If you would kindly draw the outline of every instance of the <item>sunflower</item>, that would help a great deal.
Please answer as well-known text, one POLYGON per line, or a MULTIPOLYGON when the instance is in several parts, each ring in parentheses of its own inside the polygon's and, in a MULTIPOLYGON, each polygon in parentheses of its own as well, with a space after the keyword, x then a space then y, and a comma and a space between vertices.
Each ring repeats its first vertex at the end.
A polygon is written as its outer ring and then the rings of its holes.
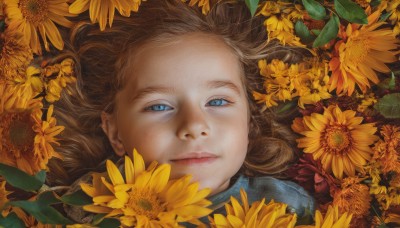
POLYGON ((64 46, 63 41, 58 29, 54 23, 54 22, 60 25, 68 28, 72 27, 73 23, 65 18, 65 16, 71 17, 75 15, 68 12, 68 7, 67 0, 9 0, 5 2, 5 10, 9 23, 9 30, 15 30, 22 34, 32 49, 34 53, 41 55, 42 51, 37 32, 39 32, 44 43, 45 49, 49 52, 49 45, 47 39, 48 38, 55 48, 62 50, 64 46))
POLYGON ((1 162, 18 168, 30 174, 34 174, 43 169, 46 169, 48 161, 51 157, 55 157, 62 158, 54 150, 52 146, 58 144, 55 137, 65 128, 61 126, 56 126, 56 119, 52 116, 53 110, 53 106, 50 106, 47 112, 47 116, 43 122, 42 118, 41 101, 37 101, 40 106, 36 105, 36 107, 31 110, 27 110, 16 112, 5 112, 0 115, 0 137, 2 141, 0 145, 0 154, 2 158, 1 162))
POLYGON ((127 155, 125 158, 125 180, 114 163, 109 160, 106 163, 108 176, 111 182, 107 181, 105 177, 100 177, 102 184, 107 188, 101 187, 97 177, 93 186, 81 184, 82 190, 87 194, 93 198, 93 204, 84 206, 85 211, 97 213, 107 213, 106 217, 115 217, 119 218, 123 226, 135 227, 178 226, 178 222, 188 222, 196 224, 201 224, 198 218, 205 216, 211 213, 211 209, 205 208, 212 203, 204 198, 210 193, 210 189, 205 189, 198 191, 199 183, 190 183, 191 176, 186 176, 176 180, 169 180, 170 172, 170 164, 164 164, 157 166, 157 162, 153 162, 145 171, 145 165, 142 157, 134 149, 133 154, 133 162, 127 155))
POLYGON ((370 195, 368 186, 360 183, 362 179, 355 177, 350 177, 343 180, 341 185, 341 189, 336 191, 333 197, 333 205, 338 206, 340 212, 351 211, 353 212, 353 218, 361 218, 368 215, 370 207, 370 202, 372 199, 370 195))
POLYGON ((355 168, 362 170, 367 160, 371 158, 372 151, 369 145, 373 143, 378 138, 373 134, 377 131, 373 123, 361 124, 363 117, 355 117, 356 112, 349 110, 342 112, 338 106, 332 105, 325 109, 323 114, 313 113, 309 116, 306 116, 302 119, 296 119, 292 125, 293 130, 305 136, 297 140, 299 148, 304 148, 304 152, 313 154, 314 159, 320 159, 322 164, 323 168, 329 172, 333 171, 334 176, 340 179, 343 179, 343 172, 349 176, 355 176, 355 168))
POLYGON ((12 80, 17 77, 23 77, 20 75, 24 75, 26 69, 33 58, 32 51, 23 39, 22 35, 11 31, 7 29, 5 32, 0 34, 0 66, 2 66, 0 69, 0 77, 3 77, 8 80, 12 80))
POLYGON ((379 18, 380 12, 376 11, 368 17, 369 25, 362 26, 355 24, 349 24, 343 34, 342 40, 336 43, 332 58, 329 64, 332 75, 330 81, 330 91, 336 89, 337 94, 347 93, 349 96, 354 92, 356 83, 364 94, 370 86, 369 80, 376 84, 379 80, 375 71, 386 73, 391 70, 384 64, 394 62, 398 59, 394 56, 398 53, 395 51, 398 47, 399 40, 395 36, 393 31, 388 28, 377 29, 385 22, 377 22, 379 18))
POLYGON ((309 226, 306 225, 296 226, 296 228, 322 228, 326 227, 339 228, 345 228, 350 227, 350 223, 352 219, 352 215, 347 212, 341 214, 337 206, 332 207, 331 204, 328 208, 327 212, 324 217, 318 209, 315 214, 315 225, 309 226))
POLYGON ((79 14, 88 10, 89 10, 90 19, 93 24, 99 22, 100 30, 103 32, 107 24, 107 17, 108 19, 108 23, 111 28, 114 19, 115 9, 117 9, 122 16, 129 17, 132 10, 133 11, 137 12, 138 8, 141 3, 141 0, 75 0, 69 7, 69 12, 73 14, 79 14))
POLYGON ((287 205, 282 203, 276 203, 272 200, 267 204, 265 204, 265 198, 260 201, 256 201, 250 206, 249 206, 246 192, 242 189, 240 190, 242 205, 233 197, 231 195, 231 204, 225 204, 227 215, 226 217, 221 214, 214 214, 214 218, 210 218, 212 227, 222 227, 226 228, 233 227, 231 228, 242 227, 294 227, 297 220, 296 214, 287 214, 286 211, 287 205))

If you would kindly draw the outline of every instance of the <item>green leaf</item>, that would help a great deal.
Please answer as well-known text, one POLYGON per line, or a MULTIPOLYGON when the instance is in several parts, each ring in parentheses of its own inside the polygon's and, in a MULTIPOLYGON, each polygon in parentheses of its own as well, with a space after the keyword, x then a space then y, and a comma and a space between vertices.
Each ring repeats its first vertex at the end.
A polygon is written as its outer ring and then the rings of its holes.
POLYGON ((395 89, 396 85, 396 79, 393 71, 390 78, 387 78, 378 84, 379 87, 383 89, 387 89, 391 90, 395 89))
POLYGON ((336 38, 339 30, 339 19, 334 13, 322 30, 315 40, 313 44, 313 47, 319 47, 324 45, 331 41, 332 39, 336 38))
POLYGON ((297 21, 295 25, 295 29, 296 35, 300 37, 302 42, 306 44, 306 43, 310 43, 315 37, 310 32, 307 26, 301 21, 297 21))
POLYGON ((254 16, 255 13, 258 7, 259 0, 245 0, 245 2, 250 11, 252 16, 254 16))
POLYGON ((119 220, 110 218, 105 218, 107 219, 103 219, 97 226, 100 228, 116 228, 120 227, 121 224, 119 220))
POLYGON ((375 7, 380 5, 381 4, 381 0, 372 0, 370 3, 371 7, 375 7))
POLYGON ((280 103, 277 108, 276 114, 281 115, 286 113, 286 114, 295 108, 297 108, 297 104, 298 100, 297 102, 298 99, 294 99, 294 100, 283 103, 280 103))
POLYGON ((0 227, 9 228, 25 228, 25 225, 23 221, 14 213, 10 213, 7 217, 2 217, 0 214, 0 227))
POLYGON ((95 227, 96 226, 102 222, 105 218, 105 216, 108 214, 97 214, 93 216, 92 223, 95 227))
POLYGON ((23 209, 28 213, 33 216, 42 223, 47 224, 62 224, 60 225, 72 224, 72 221, 66 218, 59 212, 54 208, 49 205, 61 202, 56 198, 53 192, 49 191, 43 193, 39 195, 36 201, 13 201, 8 204, 19 207, 23 209))
POLYGON ((321 4, 314 0, 302 0, 304 6, 308 13, 313 19, 317 20, 321 20, 325 18, 326 16, 326 11, 324 7, 321 4))
POLYGON ((380 100, 379 98, 379 100, 374 106, 375 109, 386 118, 400 118, 400 93, 394 93, 383 96, 380 100))
POLYGON ((86 205, 93 203, 92 199, 86 194, 81 190, 80 190, 71 194, 62 196, 60 200, 66 204, 77 206, 81 206, 86 205))
POLYGON ((381 14, 379 21, 386 21, 390 16, 392 12, 387 12, 383 14, 381 14))
POLYGON ((312 28, 311 33, 317 36, 321 33, 321 30, 317 29, 313 29, 312 28))
POLYGON ((32 176, 24 172, 17 168, 3 164, 0 163, 0 175, 4 177, 9 184, 17 188, 27 191, 36 191, 41 188, 41 187, 44 183, 45 175, 43 179, 43 173, 39 172, 36 176, 32 176))
POLYGON ((339 16, 352 23, 364 24, 368 24, 367 16, 362 7, 350 0, 334 0, 334 5, 335 9, 339 16))

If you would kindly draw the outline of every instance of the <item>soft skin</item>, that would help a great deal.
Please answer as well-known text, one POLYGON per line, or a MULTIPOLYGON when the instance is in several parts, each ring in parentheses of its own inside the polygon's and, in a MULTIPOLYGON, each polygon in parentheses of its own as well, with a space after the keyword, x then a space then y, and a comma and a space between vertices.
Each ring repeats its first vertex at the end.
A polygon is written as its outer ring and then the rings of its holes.
POLYGON ((156 160, 161 163, 171 164, 171 178, 177 178, 190 173, 194 180, 199 182, 201 188, 211 188, 213 195, 228 188, 231 177, 235 175, 242 165, 246 156, 248 143, 249 109, 246 93, 243 84, 243 71, 238 58, 230 47, 220 38, 210 34, 194 33, 175 37, 172 41, 161 44, 153 42, 146 43, 133 56, 130 61, 125 87, 117 93, 115 110, 113 114, 102 113, 102 126, 117 154, 121 155, 136 148, 143 157, 146 163, 156 160))

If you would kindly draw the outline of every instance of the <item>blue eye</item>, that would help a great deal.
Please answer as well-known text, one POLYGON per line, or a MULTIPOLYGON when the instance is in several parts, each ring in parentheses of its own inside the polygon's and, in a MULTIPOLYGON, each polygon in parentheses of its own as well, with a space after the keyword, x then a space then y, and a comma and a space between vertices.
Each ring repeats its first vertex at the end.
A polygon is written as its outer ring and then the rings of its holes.
POLYGON ((230 102, 224 99, 214 99, 210 101, 206 104, 209 106, 224 106, 230 103, 230 102))
POLYGON ((148 107, 145 108, 146 111, 157 111, 155 112, 161 111, 165 111, 172 110, 172 107, 171 107, 167 105, 159 104, 155 104, 157 105, 152 105, 148 107))

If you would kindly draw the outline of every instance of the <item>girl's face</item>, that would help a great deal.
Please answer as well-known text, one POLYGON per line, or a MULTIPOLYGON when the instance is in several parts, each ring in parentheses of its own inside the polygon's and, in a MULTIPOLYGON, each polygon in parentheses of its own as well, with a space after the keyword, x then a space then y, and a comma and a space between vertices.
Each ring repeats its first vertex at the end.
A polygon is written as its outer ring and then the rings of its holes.
POLYGON ((143 157, 146 163, 156 160, 161 163, 172 164, 171 178, 177 178, 187 174, 192 174, 193 180, 199 182, 201 188, 208 187, 212 189, 212 194, 225 190, 229 185, 230 178, 237 172, 243 163, 247 152, 248 138, 249 109, 245 90, 241 79, 243 74, 238 58, 224 42, 213 36, 200 33, 193 33, 182 36, 176 37, 176 41, 161 45, 152 43, 145 45, 141 49, 130 62, 126 86, 116 95, 116 109, 112 115, 102 113, 103 127, 116 153, 121 155, 136 148, 143 157))

